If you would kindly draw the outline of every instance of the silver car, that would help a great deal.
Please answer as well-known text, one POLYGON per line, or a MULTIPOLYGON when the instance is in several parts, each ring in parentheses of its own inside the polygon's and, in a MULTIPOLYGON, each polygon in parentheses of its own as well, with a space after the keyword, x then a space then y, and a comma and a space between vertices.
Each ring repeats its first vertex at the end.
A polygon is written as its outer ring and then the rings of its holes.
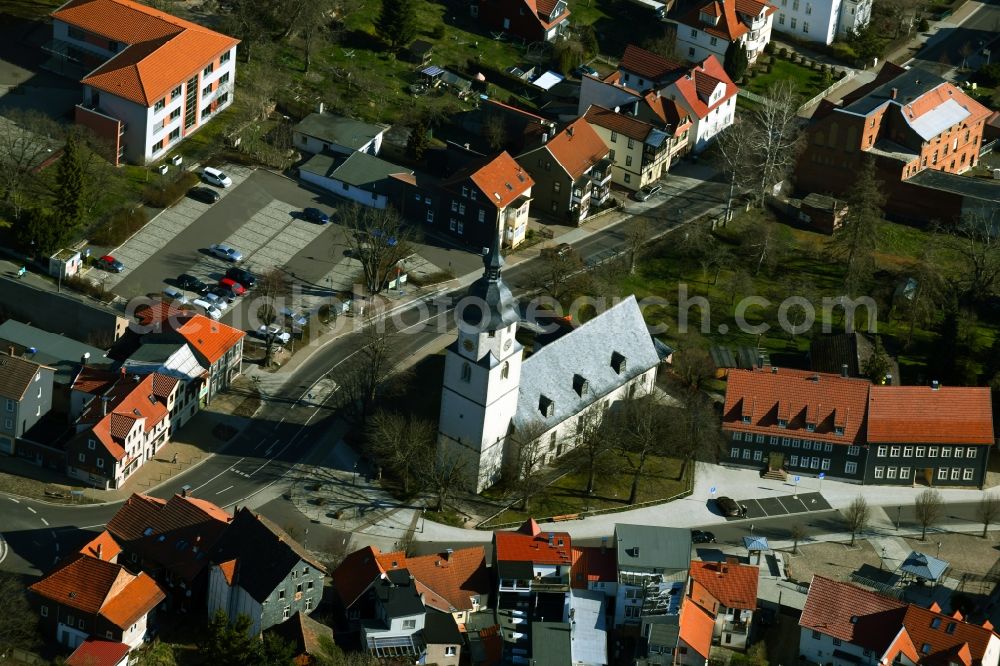
POLYGON ((215 256, 222 259, 233 262, 239 262, 243 260, 243 256, 240 251, 226 244, 221 243, 219 244, 214 244, 209 248, 209 252, 215 256))

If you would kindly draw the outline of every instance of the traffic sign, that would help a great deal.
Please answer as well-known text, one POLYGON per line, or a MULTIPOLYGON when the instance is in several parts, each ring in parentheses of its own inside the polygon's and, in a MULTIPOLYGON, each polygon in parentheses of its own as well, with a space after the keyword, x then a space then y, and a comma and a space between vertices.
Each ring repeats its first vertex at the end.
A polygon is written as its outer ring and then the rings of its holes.
POLYGON ((801 477, 797 475, 795 476, 794 477, 794 482, 797 483, 801 480, 801 477))
POLYGON ((710 489, 710 493, 714 495, 715 494, 717 490, 716 486, 712 486, 710 489))
POLYGON ((818 478, 822 480, 823 479, 825 478, 825 473, 821 472, 820 472, 818 476, 818 478))

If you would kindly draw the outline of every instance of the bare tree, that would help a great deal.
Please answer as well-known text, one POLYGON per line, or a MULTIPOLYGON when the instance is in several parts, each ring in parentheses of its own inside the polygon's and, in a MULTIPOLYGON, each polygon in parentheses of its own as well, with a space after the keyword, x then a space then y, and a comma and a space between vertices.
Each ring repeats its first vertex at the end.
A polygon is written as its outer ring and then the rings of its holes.
POLYGON ((977 516, 983 526, 982 538, 986 539, 989 526, 995 522, 1000 515, 1000 497, 990 491, 982 495, 977 507, 977 516))
POLYGON ((854 547, 857 534, 864 531, 868 524, 871 516, 871 510, 864 496, 858 495, 844 511, 843 515, 848 528, 851 532, 851 539, 850 546, 854 547))
POLYGON ((715 161, 727 174, 729 182, 725 219, 727 223, 733 216, 733 205, 738 192, 749 185, 754 173, 753 135, 756 131, 752 121, 737 115, 732 124, 717 135, 712 152, 715 161))
POLYGON ((422 485, 432 493, 434 500, 433 510, 439 512, 443 511, 446 503, 454 491, 461 486, 468 473, 467 465, 465 460, 457 456, 444 457, 438 456, 432 447, 431 451, 418 453, 417 467, 422 485))
POLYGON ((934 526, 940 520, 943 507, 943 499, 941 495, 937 490, 931 489, 927 489, 919 494, 916 498, 914 506, 915 512, 915 516, 922 529, 921 538, 922 541, 926 539, 926 533, 928 528, 934 526))
POLYGON ((790 531, 790 535, 793 540, 793 554, 797 554, 799 542, 806 537, 807 533, 806 527, 798 523, 793 525, 790 531))
POLYGON ((750 137, 750 151, 759 179, 756 194, 758 207, 763 207, 766 198, 774 185, 780 182, 787 176, 798 157, 802 124, 798 116, 799 97, 792 82, 788 80, 781 80, 768 89, 761 104, 753 114, 752 125, 754 129, 750 137))
POLYGON ((587 289, 589 279, 584 262, 574 250, 563 253, 552 250, 543 250, 539 260, 533 262, 533 270, 530 276, 530 284, 565 305, 577 294, 587 289))
POLYGON ((950 283, 942 277, 937 260, 938 246, 933 235, 923 245, 917 260, 911 268, 911 276, 915 283, 912 290, 904 290, 900 296, 905 299, 904 306, 907 324, 906 347, 911 345, 915 328, 918 323, 925 325, 935 319, 939 314, 950 290, 950 283))
POLYGON ((422 419, 409 417, 400 413, 381 410, 374 413, 368 425, 367 440, 367 448, 372 457, 384 468, 392 472, 400 481, 404 495, 409 495, 412 489, 411 482, 425 460, 435 458, 436 426, 432 423, 422 419))
POLYGON ((677 480, 683 480, 690 463, 696 460, 713 463, 717 463, 726 444, 719 425, 719 418, 714 409, 710 398, 700 390, 693 389, 682 392, 677 405, 664 405, 665 419, 672 426, 661 434, 666 443, 666 454, 681 461, 678 473, 677 480))
POLYGON ((265 343, 264 362, 265 367, 271 363, 275 345, 281 332, 280 328, 277 324, 281 304, 290 293, 291 287, 289 278, 283 269, 273 268, 259 275, 255 287, 256 295, 253 302, 257 305, 256 316, 264 328, 262 332, 265 343))
POLYGON ((730 297, 730 305, 735 304, 736 300, 754 294, 754 282, 752 277, 747 270, 738 264, 731 273, 725 285, 730 297))
MULTIPOLYGON (((338 392, 348 417, 358 424, 366 424, 372 406, 380 392, 387 393, 385 387, 389 384, 388 379, 392 376, 397 357, 393 343, 396 333, 385 322, 370 315, 365 317, 358 348, 344 363, 337 373, 338 392)), ((396 387, 405 384, 399 373, 395 374, 401 380, 393 383, 396 387)))
POLYGON ((610 419, 620 455, 632 471, 632 480, 627 504, 633 504, 637 502, 640 483, 646 464, 651 456, 665 454, 668 446, 664 436, 671 426, 668 418, 669 414, 655 395, 624 399, 605 417, 610 419))
POLYGON ((352 256, 361 263, 364 286, 370 296, 379 294, 386 288, 391 278, 400 270, 402 261, 411 254, 410 238, 411 234, 409 228, 403 226, 401 218, 390 206, 383 209, 363 208, 355 204, 347 207, 343 211, 342 223, 347 231, 347 243, 352 256))
POLYGON ((957 281, 964 296, 973 303, 984 303, 995 293, 1000 282, 1000 215, 996 210, 988 211, 984 210, 966 214, 958 224, 946 229, 947 233, 940 238, 941 245, 946 249, 958 255, 962 269, 957 281))
POLYGON ((753 267, 752 275, 756 277, 762 272, 768 273, 771 269, 780 264, 782 260, 789 250, 789 243, 785 234, 785 229, 767 215, 755 211, 744 218, 748 221, 743 227, 743 232, 740 238, 740 252, 753 267))
POLYGON ((698 346, 688 346, 675 352, 672 367, 674 374, 684 387, 691 390, 697 390, 704 381, 715 376, 717 368, 708 351, 698 346))
POLYGON ((586 493, 590 494, 594 492, 596 475, 605 462, 614 447, 614 442, 610 428, 602 415, 592 410, 588 413, 580 416, 577 423, 577 448, 582 454, 587 475, 586 493))
POLYGON ((35 169, 64 143, 64 133, 58 124, 39 112, 14 110, 6 114, 5 118, 0 118, 0 191, 4 201, 10 208, 14 219, 19 218, 31 184, 36 180, 35 169))
POLYGON ((545 487, 547 478, 550 474, 545 468, 548 450, 541 437, 547 429, 543 424, 537 421, 525 424, 511 433, 511 440, 515 448, 511 466, 507 471, 512 486, 520 503, 520 511, 530 514, 531 509, 531 500, 545 487))
POLYGON ((628 256, 628 274, 634 274, 638 256, 642 248, 649 239, 650 231, 650 227, 648 221, 642 217, 635 217, 626 224, 624 234, 628 256))

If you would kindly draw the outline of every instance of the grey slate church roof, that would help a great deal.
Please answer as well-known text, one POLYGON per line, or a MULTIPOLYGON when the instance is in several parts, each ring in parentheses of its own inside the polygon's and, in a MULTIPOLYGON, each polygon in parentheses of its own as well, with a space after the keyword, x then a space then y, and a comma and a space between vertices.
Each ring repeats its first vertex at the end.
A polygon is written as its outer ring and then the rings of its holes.
POLYGON ((514 422, 515 428, 523 428, 534 422, 543 424, 547 429, 554 427, 627 382, 657 365, 660 359, 634 296, 629 297, 568 334, 546 345, 525 360, 521 371, 519 397, 514 422), (618 374, 611 359, 616 353, 625 359, 625 370, 618 374), (587 390, 580 394, 577 375, 588 382, 587 390), (542 403, 549 401, 552 405, 551 415, 545 416, 542 403))

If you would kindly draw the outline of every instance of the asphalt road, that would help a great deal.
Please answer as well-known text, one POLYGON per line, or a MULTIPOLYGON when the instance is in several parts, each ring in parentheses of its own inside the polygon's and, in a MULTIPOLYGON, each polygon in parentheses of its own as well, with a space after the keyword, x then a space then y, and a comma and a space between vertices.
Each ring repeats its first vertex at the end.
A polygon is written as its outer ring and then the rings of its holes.
MULTIPOLYGON (((985 4, 961 25, 956 27, 944 27, 940 29, 934 39, 914 56, 914 64, 919 64, 943 75, 949 71, 963 64, 963 60, 968 54, 972 65, 982 61, 982 56, 978 54, 982 47, 996 41, 1000 32, 1000 6, 995 2, 985 4)), ((1000 53, 996 52, 997 45, 993 45, 994 52, 991 63, 1000 57, 1000 53)))
MULTIPOLYGON (((299 369, 278 395, 266 396, 263 407, 252 423, 221 452, 148 493, 166 499, 189 485, 192 494, 228 508, 259 492, 269 492, 275 497, 257 509, 283 526, 291 527, 300 535, 310 527, 309 541, 320 545, 348 536, 328 526, 308 523, 288 502, 280 498, 281 486, 296 463, 304 459, 316 446, 325 446, 336 416, 331 406, 312 404, 306 397, 315 383, 327 375, 336 382, 338 367, 365 343, 364 335, 354 332, 317 351, 314 357, 299 369)), ((31 574, 47 571, 59 557, 86 542, 92 530, 100 530, 119 507, 118 503, 92 506, 59 506, 0 495, 0 512, 3 516, 3 536, 8 548, 1 555, 0 568, 31 574)), ((683 197, 667 199, 667 192, 642 207, 631 203, 649 219, 653 233, 664 232, 719 205, 727 186, 718 182, 705 182, 683 197)), ((437 320, 426 321, 426 310, 414 306, 395 318, 406 334, 393 337, 395 360, 406 358, 442 334, 437 320)), ((626 246, 622 231, 612 228, 591 235, 574 246, 588 264, 603 261, 626 246)), ((534 285, 530 260, 504 271, 504 278, 516 294, 534 285)), ((195 236, 187 241, 196 245, 203 236, 195 236)), ((454 330, 453 318, 448 318, 447 330, 454 330)), ((235 201, 237 197, 227 196, 222 201, 235 201)), ((162 261, 169 265, 171 251, 162 261)), ((480 262, 479 257, 471 256, 472 263, 480 262)), ((462 261, 471 261, 468 254, 462 261)))

